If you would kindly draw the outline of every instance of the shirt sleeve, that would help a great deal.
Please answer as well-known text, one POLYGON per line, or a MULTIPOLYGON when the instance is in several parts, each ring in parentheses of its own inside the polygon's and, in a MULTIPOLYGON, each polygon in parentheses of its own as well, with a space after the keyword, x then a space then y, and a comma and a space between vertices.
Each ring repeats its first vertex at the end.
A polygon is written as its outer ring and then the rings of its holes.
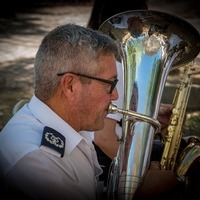
MULTIPOLYGON (((73 170, 72 163, 70 162, 66 165, 64 170, 61 165, 63 164, 59 165, 58 161, 63 163, 62 158, 56 159, 55 156, 49 156, 45 153, 43 154, 40 150, 36 152, 29 154, 23 158, 10 170, 6 176, 6 179, 9 184, 8 189, 12 191, 12 187, 16 193, 21 195, 18 197, 28 197, 25 199, 37 199, 52 200, 57 199, 61 200, 67 198, 75 200, 79 200, 81 199, 86 200, 90 199, 91 200, 95 198, 95 192, 90 189, 94 187, 95 183, 91 179, 91 183, 86 180, 85 186, 81 185, 79 181, 77 180, 75 175, 76 171, 73 170), (88 194, 84 191, 88 189, 88 194), (89 187, 84 189, 83 187, 89 187)), ((80 174, 76 174, 79 178, 80 174)), ((95 175, 91 175, 92 178, 95 175)))

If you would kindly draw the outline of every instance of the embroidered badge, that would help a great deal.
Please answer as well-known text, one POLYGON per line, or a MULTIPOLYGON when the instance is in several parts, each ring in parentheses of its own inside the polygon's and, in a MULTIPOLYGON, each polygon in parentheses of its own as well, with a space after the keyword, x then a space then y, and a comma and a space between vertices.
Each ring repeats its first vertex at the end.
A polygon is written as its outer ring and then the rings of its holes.
POLYGON ((44 127, 42 139, 41 144, 41 146, 46 147, 50 150, 50 149, 55 151, 59 153, 62 158, 64 156, 65 144, 65 138, 62 134, 55 130, 49 127, 44 127))

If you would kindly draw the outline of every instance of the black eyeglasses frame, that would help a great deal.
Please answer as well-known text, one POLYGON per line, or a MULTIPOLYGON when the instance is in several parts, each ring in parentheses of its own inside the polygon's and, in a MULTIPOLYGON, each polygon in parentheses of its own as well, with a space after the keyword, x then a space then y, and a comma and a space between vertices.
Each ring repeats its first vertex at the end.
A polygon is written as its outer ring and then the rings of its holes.
POLYGON ((117 78, 113 81, 104 79, 102 78, 95 77, 91 76, 78 73, 72 72, 62 72, 64 73, 59 73, 56 75, 60 76, 65 75, 63 74, 69 73, 79 76, 95 80, 105 83, 110 84, 111 86, 110 92, 108 93, 112 94, 113 91, 117 84, 118 80, 117 78))

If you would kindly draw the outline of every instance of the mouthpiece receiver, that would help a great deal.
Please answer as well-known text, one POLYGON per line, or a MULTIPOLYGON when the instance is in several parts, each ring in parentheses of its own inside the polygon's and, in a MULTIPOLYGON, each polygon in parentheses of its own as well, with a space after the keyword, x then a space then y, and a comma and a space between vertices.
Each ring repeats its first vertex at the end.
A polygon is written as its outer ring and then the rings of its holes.
POLYGON ((134 118, 135 121, 143 121, 149 123, 155 128, 157 134, 158 133, 161 131, 161 125, 159 121, 146 115, 142 114, 129 110, 125 110, 117 108, 117 106, 113 104, 110 104, 109 107, 108 112, 112 114, 116 113, 120 113, 124 115, 127 115, 133 118, 134 118))

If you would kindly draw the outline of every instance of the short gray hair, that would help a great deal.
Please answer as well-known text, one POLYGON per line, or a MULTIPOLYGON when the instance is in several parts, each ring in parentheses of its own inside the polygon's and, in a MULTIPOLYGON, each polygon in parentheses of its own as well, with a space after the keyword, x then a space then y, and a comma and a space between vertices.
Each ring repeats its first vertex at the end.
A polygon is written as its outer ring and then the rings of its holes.
POLYGON ((95 73, 100 69, 92 69, 87 66, 87 63, 91 61, 98 61, 98 58, 102 55, 113 54, 117 58, 120 53, 119 48, 117 42, 112 39, 108 36, 98 31, 93 30, 85 27, 73 24, 68 24, 59 26, 54 29, 47 34, 43 39, 40 45, 35 58, 35 80, 34 85, 35 89, 35 93, 38 97, 42 97, 44 99, 49 99, 53 95, 57 88, 59 84, 60 77, 57 76, 57 74, 69 71, 73 72, 84 73, 95 73))

